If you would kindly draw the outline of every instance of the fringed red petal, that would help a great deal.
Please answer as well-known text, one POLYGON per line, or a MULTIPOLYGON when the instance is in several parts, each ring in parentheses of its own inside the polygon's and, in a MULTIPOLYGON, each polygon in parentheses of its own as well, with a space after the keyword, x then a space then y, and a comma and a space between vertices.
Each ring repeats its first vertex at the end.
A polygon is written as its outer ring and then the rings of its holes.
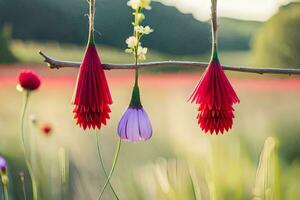
POLYGON ((234 113, 233 104, 239 103, 240 101, 225 74, 223 69, 218 61, 211 61, 208 67, 202 76, 190 99, 194 103, 199 104, 199 112, 197 116, 198 122, 201 128, 205 133, 210 132, 212 135, 215 131, 216 134, 222 133, 222 134, 232 128, 234 113))
POLYGON ((102 124, 106 125, 106 121, 110 118, 109 114, 111 111, 109 105, 113 104, 111 96, 104 71, 96 48, 94 44, 89 44, 85 53, 79 72, 77 79, 77 82, 73 98, 73 103, 75 107, 73 111, 74 113, 74 119, 76 119, 78 125, 84 129, 89 128, 96 128, 100 129, 102 124))

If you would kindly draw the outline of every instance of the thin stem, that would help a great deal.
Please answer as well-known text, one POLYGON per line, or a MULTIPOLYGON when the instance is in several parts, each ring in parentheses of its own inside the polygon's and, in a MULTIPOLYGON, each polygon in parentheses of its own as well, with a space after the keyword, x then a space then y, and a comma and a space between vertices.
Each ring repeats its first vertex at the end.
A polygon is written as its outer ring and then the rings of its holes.
POLYGON ((135 20, 133 28, 133 33, 137 40, 137 43, 134 49, 135 68, 135 83, 134 83, 137 88, 138 86, 138 74, 139 76, 138 69, 138 49, 141 37, 139 32, 135 30, 135 26, 138 26, 140 22, 139 22, 138 18, 138 14, 141 12, 141 8, 135 10, 135 20))
POLYGON ((21 115, 21 123, 20 128, 21 138, 21 142, 24 154, 25 161, 31 178, 32 183, 33 195, 33 199, 36 200, 37 200, 38 197, 37 192, 37 188, 35 179, 33 171, 29 161, 27 157, 27 154, 25 146, 25 139, 24 132, 25 127, 24 122, 25 117, 28 103, 29 99, 30 93, 29 91, 26 91, 24 104, 21 115))
POLYGON ((7 184, 3 184, 3 192, 4 200, 9 200, 8 192, 8 188, 7 184))
MULTIPOLYGON (((108 179, 108 175, 104 165, 103 159, 101 153, 101 151, 99 143, 99 137, 97 133, 95 134, 96 136, 97 150, 100 163, 101 167, 102 168, 107 179, 108 179)), ((112 186, 110 181, 109 180, 109 185, 112 191, 115 196, 116 199, 119 200, 119 198, 114 189, 113 186, 112 186)))
POLYGON ((138 86, 138 77, 139 73, 137 65, 138 65, 138 59, 137 54, 136 52, 135 61, 135 68, 136 66, 135 71, 135 84, 134 82, 135 86, 138 86))
MULTIPOLYGON (((1 182, 2 188, 2 198, 4 199, 5 194, 4 193, 4 186, 3 182, 1 182)), ((1 176, 0 178, 2 178, 1 176)))
POLYGON ((24 177, 22 177, 24 176, 20 177, 21 183, 22 192, 24 200, 27 200, 26 190, 25 186, 24 177))
POLYGON ((111 169, 107 179, 101 191, 101 192, 98 197, 97 200, 100 200, 102 196, 103 195, 106 188, 108 184, 109 183, 112 176, 114 172, 116 165, 116 164, 118 160, 119 155, 122 141, 120 138, 117 146, 117 149, 115 155, 111 169))

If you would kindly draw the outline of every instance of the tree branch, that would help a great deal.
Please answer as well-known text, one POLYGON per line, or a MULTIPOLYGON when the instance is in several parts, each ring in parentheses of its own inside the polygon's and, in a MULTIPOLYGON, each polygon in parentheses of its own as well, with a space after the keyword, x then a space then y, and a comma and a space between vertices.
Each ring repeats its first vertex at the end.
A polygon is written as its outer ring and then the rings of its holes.
MULTIPOLYGON (((261 74, 279 74, 292 75, 299 74, 300 76, 300 69, 294 69, 272 68, 249 67, 239 67, 227 66, 223 65, 223 69, 226 70, 240 72, 252 73, 261 74)), ((141 68, 164 67, 170 67, 174 66, 187 67, 204 68, 203 69, 207 67, 208 63, 202 62, 179 61, 162 61, 158 62, 150 62, 146 63, 138 64, 137 68, 141 68)), ((44 58, 44 62, 46 62, 50 68, 54 69, 55 67, 56 69, 63 68, 79 68, 80 66, 80 62, 61 61, 52 58, 40 51, 39 54, 44 58)), ((135 64, 103 64, 103 68, 107 70, 114 69, 136 69, 135 64)))

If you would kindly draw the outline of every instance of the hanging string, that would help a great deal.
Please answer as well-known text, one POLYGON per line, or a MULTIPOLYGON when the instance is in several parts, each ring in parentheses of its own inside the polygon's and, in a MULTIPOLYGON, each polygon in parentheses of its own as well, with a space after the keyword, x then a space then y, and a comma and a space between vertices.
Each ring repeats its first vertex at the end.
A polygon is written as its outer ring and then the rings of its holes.
POLYGON ((90 12, 89 15, 89 43, 92 43, 93 45, 94 41, 94 26, 95 10, 95 0, 90 0, 89 3, 90 12))
POLYGON ((217 31, 218 27, 217 22, 217 0, 211 0, 211 20, 212 36, 212 59, 217 61, 218 60, 217 43, 217 31))

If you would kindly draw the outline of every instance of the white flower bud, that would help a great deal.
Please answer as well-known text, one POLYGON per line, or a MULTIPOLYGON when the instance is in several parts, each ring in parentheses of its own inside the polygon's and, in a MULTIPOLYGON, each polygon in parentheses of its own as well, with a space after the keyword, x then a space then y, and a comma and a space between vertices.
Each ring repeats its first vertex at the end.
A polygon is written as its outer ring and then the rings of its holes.
POLYGON ((126 42, 129 48, 135 48, 133 47, 137 46, 138 42, 137 38, 133 36, 130 36, 130 37, 126 39, 126 42))
POLYGON ((146 48, 141 47, 143 46, 139 46, 137 50, 137 54, 139 59, 141 60, 145 60, 146 58, 146 56, 148 49, 146 48))
POLYGON ((151 8, 150 3, 151 5, 151 0, 139 0, 141 1, 140 6, 140 7, 144 8, 148 10, 152 9, 151 8))
POLYGON ((141 0, 129 0, 127 3, 127 5, 132 7, 132 9, 137 10, 140 6, 141 8, 141 0))

